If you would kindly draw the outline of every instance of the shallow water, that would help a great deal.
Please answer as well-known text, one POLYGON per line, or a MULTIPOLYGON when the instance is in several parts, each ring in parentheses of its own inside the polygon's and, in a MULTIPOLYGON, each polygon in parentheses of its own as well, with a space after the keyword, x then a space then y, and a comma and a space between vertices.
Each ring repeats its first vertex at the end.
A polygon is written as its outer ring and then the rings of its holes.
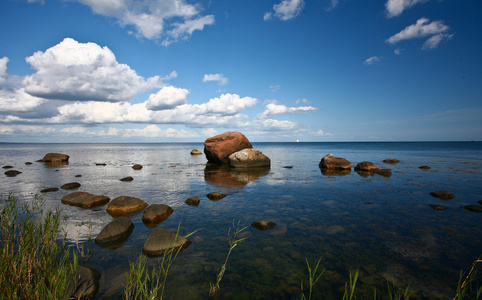
MULTIPOLYGON (((400 286, 409 282, 415 299, 449 299, 454 293, 460 270, 468 267, 482 252, 482 215, 464 210, 464 206, 481 201, 482 161, 482 143, 402 143, 253 143, 254 147, 270 157, 272 165, 269 170, 244 172, 230 169, 207 167, 204 155, 191 156, 190 151, 195 148, 202 151, 203 143, 167 144, 0 144, 0 166, 10 165, 23 173, 15 177, 0 176, 0 194, 3 201, 12 192, 22 200, 30 200, 44 188, 55 187, 74 181, 82 183, 78 190, 114 198, 122 195, 138 197, 149 204, 162 203, 170 205, 175 211, 168 219, 157 226, 174 231, 182 224, 181 235, 198 230, 191 238, 192 245, 179 255, 170 272, 165 294, 167 299, 192 299, 207 298, 210 282, 214 282, 229 249, 227 230, 239 221, 241 226, 249 226, 240 236, 248 238, 233 250, 221 286, 220 299, 300 299, 300 281, 307 278, 306 258, 313 262, 320 257, 326 271, 322 281, 315 289, 316 297, 338 298, 350 271, 360 270, 359 288, 373 291, 372 286, 382 287, 388 281, 400 286), (328 153, 348 159, 353 166, 362 161, 371 161, 381 168, 392 169, 391 177, 376 175, 364 177, 353 171, 344 176, 323 175, 318 167, 319 160, 328 153), (51 167, 36 161, 49 152, 70 154, 69 164, 51 167), (278 223, 271 231, 260 231, 248 225, 257 220, 268 220, 278 223), (436 190, 448 190, 457 196, 445 202, 428 194, 436 190), (229 194, 217 202, 209 200, 205 195, 213 191, 229 194), (202 200, 198 207, 187 206, 183 201, 196 195, 202 200), (400 159, 399 164, 384 164, 382 160, 393 157, 400 159), (442 211, 432 209, 428 204, 440 204, 449 208, 442 211), (142 164, 144 169, 136 171, 131 168, 136 163, 142 164), (133 176, 133 182, 118 181, 125 176, 133 176), (423 165, 431 166, 430 170, 418 169, 423 165)), ((135 225, 134 231, 123 247, 113 250, 104 249, 89 241, 89 236, 94 238, 113 218, 105 212, 105 206, 93 209, 84 209, 61 204, 60 199, 71 191, 61 190, 43 195, 48 208, 60 208, 68 220, 67 227, 69 242, 83 244, 92 254, 84 264, 102 272, 97 299, 108 299, 121 296, 129 260, 134 261, 142 252, 142 245, 151 231, 141 221, 142 214, 130 216, 135 225)), ((157 264, 157 259, 149 258, 149 264, 157 264)))

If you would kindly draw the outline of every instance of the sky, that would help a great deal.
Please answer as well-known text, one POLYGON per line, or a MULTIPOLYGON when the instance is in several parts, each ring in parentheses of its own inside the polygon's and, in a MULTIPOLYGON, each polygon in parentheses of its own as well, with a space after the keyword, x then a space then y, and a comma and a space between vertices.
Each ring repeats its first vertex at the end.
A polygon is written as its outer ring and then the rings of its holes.
POLYGON ((241 131, 251 142, 398 141, 481 141, 482 134, 482 1, 477 0, 179 0, 1 0, 0 8, 0 142, 101 142, 112 143, 135 142, 202 142, 209 137, 228 131, 241 131))

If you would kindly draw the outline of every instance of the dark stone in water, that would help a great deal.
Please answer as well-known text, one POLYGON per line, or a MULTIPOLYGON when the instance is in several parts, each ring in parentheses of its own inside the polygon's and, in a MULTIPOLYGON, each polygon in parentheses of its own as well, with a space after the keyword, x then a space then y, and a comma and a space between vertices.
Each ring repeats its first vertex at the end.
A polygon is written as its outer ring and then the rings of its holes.
POLYGON ((432 168, 428 166, 423 165, 425 166, 420 166, 419 169, 426 170, 428 170, 432 168))
POLYGON ((481 206, 482 204, 482 200, 479 200, 478 202, 481 206))
POLYGON ((390 176, 391 178, 392 173, 391 169, 380 169, 373 172, 373 173, 381 176, 389 178, 390 176))
POLYGON ((366 161, 365 161, 357 164, 354 169, 356 171, 366 172, 370 172, 374 171, 379 170, 379 167, 375 166, 372 162, 366 161))
POLYGON ((144 167, 143 166, 139 164, 136 164, 132 166, 132 169, 136 170, 140 170, 144 167))
POLYGON ((322 170, 351 170, 351 163, 347 160, 343 158, 333 156, 332 154, 328 154, 322 158, 319 164, 319 168, 322 170))
POLYGON ((25 165, 32 165, 34 163, 30 162, 25 162, 25 165))
POLYGON ((126 196, 121 196, 112 200, 109 204, 106 210, 110 215, 115 216, 126 215, 134 213, 142 210, 148 206, 148 204, 139 198, 126 196))
POLYGON ((157 224, 169 218, 169 216, 173 213, 173 209, 169 206, 165 204, 152 204, 144 210, 142 220, 144 223, 153 224, 157 224))
POLYGON ((271 229, 277 224, 271 221, 265 220, 260 220, 262 221, 257 221, 252 223, 251 226, 261 231, 263 231, 271 229))
POLYGON ((108 164, 104 163, 96 163, 96 166, 105 166, 108 164))
POLYGON ((468 205, 464 206, 465 209, 472 212, 481 213, 482 211, 482 206, 476 205, 468 205))
POLYGON ((200 202, 200 201, 199 197, 195 196, 193 197, 191 197, 186 200, 185 203, 191 206, 198 206, 200 202))
POLYGON ((104 227, 97 237, 95 239, 96 244, 103 248, 110 249, 115 249, 121 247, 124 243, 130 236, 135 226, 129 218, 125 217, 120 217, 115 219, 104 227))
POLYGON ((209 199, 213 201, 217 201, 227 196, 227 195, 220 193, 216 192, 212 192, 206 195, 209 199))
POLYGON ((119 180, 121 181, 133 181, 133 177, 129 176, 121 179, 119 180))
POLYGON ((387 163, 394 164, 399 162, 399 160, 394 158, 391 158, 383 160, 384 163, 387 163))
POLYGON ((56 153, 49 153, 44 156, 44 158, 40 161, 44 162, 53 163, 59 163, 68 162, 69 158, 69 156, 64 154, 56 153))
POLYGON ((291 166, 283 166, 283 168, 290 169, 291 169, 294 167, 290 165, 291 166))
POLYGON ((22 173, 22 172, 15 170, 8 170, 10 171, 6 171, 4 174, 9 177, 13 177, 17 176, 17 175, 22 173))
POLYGON ((60 200, 63 202, 61 203, 84 208, 88 208, 102 205, 108 203, 110 199, 109 197, 100 195, 101 196, 91 194, 86 192, 75 192, 65 196, 60 200))
POLYGON ((53 187, 52 188, 48 188, 41 190, 41 194, 42 193, 54 192, 59 191, 59 188, 53 187))
POLYGON ((445 201, 453 199, 456 196, 450 192, 446 191, 434 191, 429 193, 431 194, 429 195, 433 195, 432 196, 440 199, 445 201))
POLYGON ((189 153, 192 155, 201 155, 204 154, 200 151, 196 149, 194 149, 189 153))
POLYGON ((2 167, 4 169, 9 169, 13 168, 13 166, 7 165, 2 167))
POLYGON ((71 182, 73 183, 68 183, 61 186, 62 190, 63 189, 69 190, 78 188, 82 185, 80 183, 76 182, 71 182))
POLYGON ((75 175, 75 177, 80 178, 78 177, 82 177, 82 175, 75 175))
POLYGON ((446 207, 441 205, 435 204, 429 204, 430 207, 436 210, 444 210, 448 208, 446 207))
POLYGON ((66 291, 67 299, 73 298, 74 299, 92 299, 97 293, 99 289, 99 280, 101 277, 101 273, 95 269, 81 265, 77 265, 77 270, 76 279, 77 287, 74 286, 73 279, 70 279, 70 283, 68 286, 68 290, 66 291))
POLYGON ((191 243, 190 241, 179 236, 178 235, 176 239, 176 234, 170 231, 160 228, 156 228, 152 232, 148 237, 143 247, 143 252, 148 256, 162 256, 168 253, 170 249, 173 249, 175 254, 179 250, 180 252, 188 248, 191 243))

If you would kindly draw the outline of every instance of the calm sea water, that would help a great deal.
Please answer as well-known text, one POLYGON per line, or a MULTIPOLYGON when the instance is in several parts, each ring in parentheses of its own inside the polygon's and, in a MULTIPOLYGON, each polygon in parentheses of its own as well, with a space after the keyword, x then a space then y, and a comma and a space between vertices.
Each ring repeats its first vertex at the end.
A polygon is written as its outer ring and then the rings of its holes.
MULTIPOLYGON (((234 222, 249 227, 240 236, 248 238, 233 250, 221 286, 221 299, 300 299, 300 282, 307 277, 306 259, 313 263, 319 257, 326 272, 316 289, 314 298, 338 298, 351 271, 360 269, 359 288, 372 291, 374 286, 381 288, 389 281, 400 287, 409 282, 415 299, 452 299, 461 269, 467 268, 482 252, 482 214, 466 211, 463 206, 482 201, 482 142, 443 142, 417 143, 400 142, 396 143, 253 143, 254 147, 271 158, 271 169, 258 172, 207 168, 204 155, 191 156, 190 151, 195 148, 202 151, 203 143, 161 144, 0 144, 0 166, 10 165, 23 173, 15 177, 0 176, 0 195, 3 202, 11 192, 23 201, 29 201, 44 188, 55 187, 74 181, 82 184, 78 190, 113 198, 124 195, 138 197, 150 204, 163 203, 172 206, 174 214, 157 226, 174 231, 182 224, 181 235, 198 230, 191 238, 192 245, 179 255, 170 272, 165 294, 167 299, 205 299, 229 250, 228 233, 234 222), (381 168, 392 169, 391 177, 376 175, 364 177, 353 171, 344 176, 324 176, 318 167, 319 160, 328 153, 348 159, 353 166, 362 161, 371 161, 381 168), (36 161, 49 152, 70 154, 70 164, 52 167, 36 161), (249 225, 256 220, 269 220, 278 224, 271 231, 259 231, 249 225), (436 190, 448 190, 457 196, 445 202, 428 194, 436 190), (225 199, 213 202, 205 196, 213 191, 229 194, 225 199), (187 206, 183 201, 196 195, 202 200, 198 207, 187 206), (382 160, 394 157, 401 161, 397 164, 384 164, 382 160), (430 204, 444 205, 448 209, 441 211, 431 209, 430 204), (138 162, 145 167, 137 172, 130 167, 138 162), (133 182, 122 182, 118 179, 132 175, 133 182), (431 166, 430 171, 418 169, 423 165, 431 166)), ((84 209, 61 204, 60 198, 71 192, 62 190, 43 195, 47 208, 60 208, 67 221, 68 238, 72 245, 79 243, 91 254, 84 264, 101 271, 100 288, 95 299, 109 299, 121 296, 129 260, 134 261, 142 252, 142 245, 151 231, 141 221, 142 214, 130 216, 136 227, 123 247, 113 250, 102 249, 88 239, 90 234, 94 238, 113 218, 105 212, 105 206, 94 209, 84 209)), ((150 258, 149 263, 154 266, 158 259, 150 258)))

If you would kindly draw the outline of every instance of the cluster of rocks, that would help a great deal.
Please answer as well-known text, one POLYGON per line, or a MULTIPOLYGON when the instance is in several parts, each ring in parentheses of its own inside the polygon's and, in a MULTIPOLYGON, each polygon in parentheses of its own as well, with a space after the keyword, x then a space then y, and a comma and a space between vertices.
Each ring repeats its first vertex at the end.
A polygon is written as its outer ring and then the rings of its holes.
MULTIPOLYGON (((349 174, 351 172, 352 164, 346 158, 336 157, 331 154, 328 154, 322 158, 319 164, 322 174, 326 176, 331 176, 336 175, 340 176, 349 174)), ((368 161, 364 161, 357 164, 354 169, 358 174, 364 177, 374 174, 380 175, 386 177, 391 177, 391 169, 380 169, 379 167, 368 161)), ((396 159, 390 159, 391 162, 396 159)), ((383 161, 386 162, 386 160, 383 161)))

